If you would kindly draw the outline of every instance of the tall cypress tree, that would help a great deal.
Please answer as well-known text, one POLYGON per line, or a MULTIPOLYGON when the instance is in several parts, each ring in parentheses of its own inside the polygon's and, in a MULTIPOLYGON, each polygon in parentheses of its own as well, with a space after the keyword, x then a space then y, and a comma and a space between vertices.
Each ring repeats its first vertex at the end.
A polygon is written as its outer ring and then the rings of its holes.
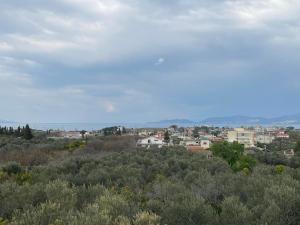
POLYGON ((170 141, 170 135, 168 131, 168 129, 164 134, 164 141, 167 143, 171 142, 170 141))
POLYGON ((18 127, 15 131, 15 135, 16 137, 20 137, 21 135, 21 131, 22 133, 20 126, 18 126, 18 127))
POLYGON ((24 138, 27 140, 29 140, 33 138, 33 135, 31 130, 28 124, 26 124, 26 125, 23 132, 24 132, 24 138))

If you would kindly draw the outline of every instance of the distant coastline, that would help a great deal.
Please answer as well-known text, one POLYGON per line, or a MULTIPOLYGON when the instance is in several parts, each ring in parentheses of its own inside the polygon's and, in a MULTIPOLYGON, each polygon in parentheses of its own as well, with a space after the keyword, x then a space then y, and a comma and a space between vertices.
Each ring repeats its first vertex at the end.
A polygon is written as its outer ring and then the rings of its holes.
MULTIPOLYGON (((28 123, 32 129, 41 130, 45 131, 50 129, 55 130, 63 130, 68 131, 85 130, 87 131, 100 130, 106 127, 117 126, 123 126, 127 128, 163 128, 168 127, 172 125, 176 125, 182 127, 189 127, 205 125, 210 126, 224 127, 228 127, 253 126, 258 126, 269 127, 273 126, 284 127, 292 126, 296 128, 300 128, 300 124, 257 124, 235 123, 214 123, 208 124, 193 122, 180 123, 179 121, 172 123, 172 121, 166 122, 161 121, 161 122, 137 123, 28 123)), ((27 123, 9 122, 4 122, 0 121, 0 126, 14 127, 15 128, 19 126, 25 126, 27 123)))

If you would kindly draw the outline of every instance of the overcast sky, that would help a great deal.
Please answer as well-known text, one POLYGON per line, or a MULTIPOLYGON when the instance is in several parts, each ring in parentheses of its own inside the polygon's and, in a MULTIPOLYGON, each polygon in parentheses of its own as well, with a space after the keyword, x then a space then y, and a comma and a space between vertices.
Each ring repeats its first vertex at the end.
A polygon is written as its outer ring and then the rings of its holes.
POLYGON ((185 118, 196 120, 214 116, 243 115, 272 117, 281 115, 300 113, 300 0, 294 0, 91 0, 8 0, 0 2, 0 119, 28 122, 132 122, 155 121, 164 119, 185 118))

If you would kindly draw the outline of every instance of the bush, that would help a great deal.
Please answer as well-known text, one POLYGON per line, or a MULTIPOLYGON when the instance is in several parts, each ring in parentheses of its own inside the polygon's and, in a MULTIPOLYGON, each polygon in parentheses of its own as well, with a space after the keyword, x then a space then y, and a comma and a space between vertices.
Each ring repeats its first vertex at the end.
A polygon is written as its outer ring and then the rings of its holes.
POLYGON ((146 212, 141 212, 136 215, 133 224, 136 225, 159 225, 160 223, 160 217, 152 213, 146 212))
POLYGON ((75 190, 69 187, 68 183, 64 181, 56 180, 46 185, 45 190, 46 195, 49 202, 56 203, 64 209, 70 209, 74 208, 77 200, 77 198, 75 190))
POLYGON ((248 224, 247 225, 255 224, 255 218, 254 218, 252 213, 246 206, 241 203, 237 197, 228 197, 222 202, 221 209, 222 210, 220 215, 219 222, 222 225, 229 225, 227 224, 234 225, 248 224))
POLYGON ((8 174, 8 175, 17 174, 21 173, 22 172, 22 168, 21 167, 18 163, 14 162, 11 162, 7 164, 3 167, 2 166, 2 171, 8 174))
POLYGON ((284 171, 285 170, 283 165, 277 165, 275 168, 276 173, 278 174, 282 174, 284 171))
POLYGON ((15 214, 10 225, 44 225, 57 224, 60 218, 64 217, 65 210, 62 210, 61 206, 57 203, 49 202, 47 202, 42 204, 35 208, 30 207, 24 212, 23 213, 19 211, 15 214))
MULTIPOLYGON (((1 169, 0 184, 0 216, 8 224, 20 225, 24 224, 41 225, 92 225, 96 224, 109 225, 138 225, 142 224, 155 225, 161 224, 176 225, 180 224, 207 225, 227 224, 234 225, 270 224, 283 225, 296 225, 300 219, 300 198, 299 194, 300 184, 300 170, 284 167, 284 173, 280 167, 259 164, 254 167, 251 160, 241 155, 238 159, 240 172, 233 171, 228 162, 218 157, 208 159, 198 154, 192 154, 182 149, 169 149, 133 150, 126 152, 116 152, 103 157, 93 153, 86 155, 81 154, 62 160, 55 160, 47 165, 34 166, 28 169, 26 173, 21 169, 7 169, 11 175, 1 169), (277 176, 276 169, 282 174, 277 176)), ((14 165, 6 168, 15 168, 14 165)))

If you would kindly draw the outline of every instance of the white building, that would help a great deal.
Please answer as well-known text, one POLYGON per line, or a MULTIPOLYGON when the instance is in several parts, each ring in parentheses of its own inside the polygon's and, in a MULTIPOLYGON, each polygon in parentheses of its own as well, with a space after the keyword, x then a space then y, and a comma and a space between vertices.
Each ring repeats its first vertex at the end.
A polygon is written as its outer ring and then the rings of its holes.
POLYGON ((256 126, 255 128, 254 126, 254 131, 257 133, 264 133, 265 132, 265 128, 261 126, 256 126))
POLYGON ((200 139, 205 139, 212 140, 216 137, 214 135, 210 134, 206 134, 204 135, 200 135, 200 139))
POLYGON ((210 147, 211 142, 208 140, 201 140, 200 146, 204 149, 209 149, 210 147))
POLYGON ((277 138, 288 139, 289 139, 289 135, 283 131, 279 131, 276 135, 277 138))
POLYGON ((51 132, 49 136, 48 137, 48 138, 53 139, 82 139, 83 136, 80 131, 54 131, 56 132, 51 132))
POLYGON ((205 139, 200 140, 194 139, 196 140, 184 140, 180 142, 180 145, 188 147, 189 146, 198 146, 202 148, 203 149, 209 149, 211 143, 210 141, 205 139))
POLYGON ((293 157, 294 157, 295 153, 293 149, 288 150, 284 151, 284 153, 285 157, 289 158, 289 159, 293 157))
POLYGON ((161 148, 165 143, 163 139, 158 137, 152 136, 150 137, 144 138, 137 141, 137 146, 142 147, 148 148, 152 146, 158 146, 156 147, 161 148))
POLYGON ((143 131, 138 132, 138 136, 146 136, 144 137, 151 135, 152 132, 145 130, 143 131))
POLYGON ((275 138, 275 137, 269 134, 259 134, 257 135, 256 136, 256 142, 258 143, 267 144, 271 144, 275 138))
POLYGON ((231 131, 228 131, 227 135, 227 139, 229 143, 237 142, 244 145, 247 148, 256 146, 255 145, 255 132, 253 131, 247 130, 243 128, 237 128, 231 131))
POLYGON ((180 145, 185 146, 189 146, 200 145, 200 141, 198 140, 190 139, 186 139, 181 141, 180 140, 180 145))

